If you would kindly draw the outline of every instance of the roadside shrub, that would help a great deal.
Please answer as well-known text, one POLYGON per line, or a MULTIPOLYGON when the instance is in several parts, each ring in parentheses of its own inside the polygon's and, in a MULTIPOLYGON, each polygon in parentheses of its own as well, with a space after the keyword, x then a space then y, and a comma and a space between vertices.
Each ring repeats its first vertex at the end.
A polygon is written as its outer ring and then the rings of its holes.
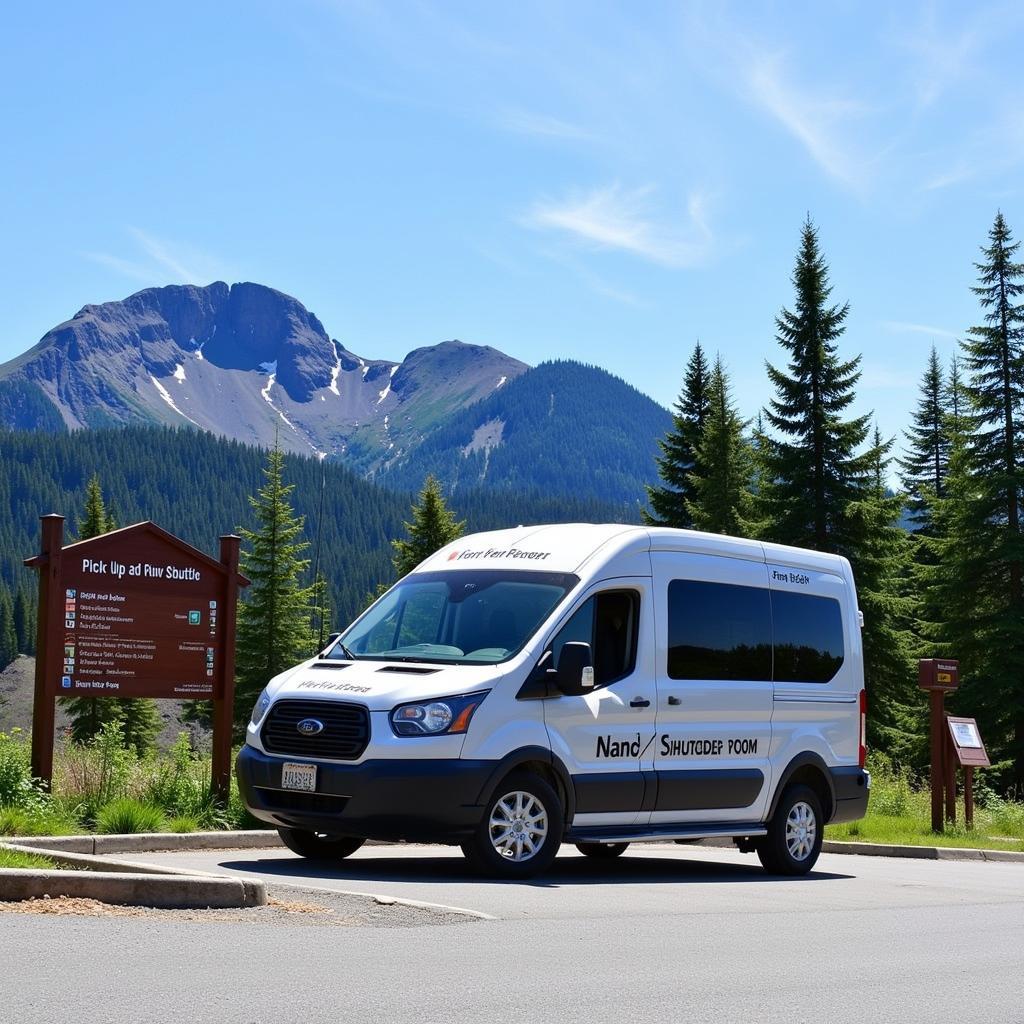
POLYGON ((163 808, 168 815, 194 818, 200 826, 208 828, 222 828, 226 826, 224 810, 217 803, 211 791, 210 761, 197 759, 188 734, 182 731, 164 759, 147 763, 143 773, 145 777, 141 792, 142 799, 163 808))
POLYGON ((25 735, 22 730, 16 727, 9 733, 0 732, 0 807, 14 807, 23 808, 37 805, 45 796, 31 775, 31 762, 30 749, 25 735))
POLYGON ((96 821, 99 809, 115 800, 131 796, 132 783, 141 766, 133 750, 124 748, 120 721, 113 720, 103 725, 99 734, 88 745, 66 744, 59 759, 59 777, 55 778, 55 789, 65 801, 76 806, 84 824, 90 826, 96 821))
POLYGON ((44 799, 28 807, 10 807, 0 808, 0 835, 15 836, 42 836, 75 834, 82 831, 78 818, 54 800, 44 799))
POLYGON ((986 810, 990 817, 992 830, 996 833, 1024 839, 1024 804, 1009 801, 998 798, 989 800, 986 810))
POLYGON ((160 807, 129 798, 119 798, 99 808, 96 814, 96 831, 101 834, 128 834, 163 831, 165 827, 165 817, 160 807))
POLYGON ((172 818, 167 821, 166 830, 173 833, 190 833, 199 831, 199 823, 196 818, 188 815, 179 815, 172 818))

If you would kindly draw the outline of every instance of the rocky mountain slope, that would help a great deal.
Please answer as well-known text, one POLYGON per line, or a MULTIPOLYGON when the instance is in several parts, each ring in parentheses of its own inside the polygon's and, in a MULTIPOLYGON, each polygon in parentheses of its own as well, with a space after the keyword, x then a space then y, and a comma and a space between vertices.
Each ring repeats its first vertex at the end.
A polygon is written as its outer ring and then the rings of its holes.
POLYGON ((404 360, 364 359, 328 335, 320 321, 296 299, 262 285, 214 283, 208 286, 173 286, 146 289, 120 301, 87 306, 67 322, 51 330, 26 354, 0 367, 0 426, 54 430, 144 422, 193 425, 239 440, 266 446, 278 435, 283 446, 298 453, 338 456, 369 471, 413 447, 441 420, 496 390, 528 369, 525 364, 491 348, 450 341, 410 352, 404 360))

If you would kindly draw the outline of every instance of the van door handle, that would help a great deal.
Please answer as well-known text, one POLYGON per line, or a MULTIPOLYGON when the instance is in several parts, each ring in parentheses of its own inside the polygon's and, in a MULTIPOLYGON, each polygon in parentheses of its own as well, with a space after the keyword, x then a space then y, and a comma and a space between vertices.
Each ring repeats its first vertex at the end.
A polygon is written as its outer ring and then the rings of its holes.
POLYGON ((672 695, 668 697, 667 701, 668 705, 677 706, 682 704, 682 700, 677 696, 672 695))
POLYGON ((652 702, 648 699, 637 697, 630 700, 630 707, 637 708, 649 707, 652 702))

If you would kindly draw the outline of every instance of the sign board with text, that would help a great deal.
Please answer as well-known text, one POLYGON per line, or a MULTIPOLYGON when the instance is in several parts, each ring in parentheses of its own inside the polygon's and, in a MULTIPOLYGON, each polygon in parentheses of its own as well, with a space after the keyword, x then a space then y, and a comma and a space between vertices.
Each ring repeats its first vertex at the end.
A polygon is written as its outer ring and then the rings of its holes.
POLYGON ((919 663, 919 686, 924 689, 933 690, 956 690, 959 684, 959 661, 950 659, 921 659, 919 663))
POLYGON ((64 619, 63 655, 59 681, 55 674, 47 683, 57 696, 152 697, 184 699, 211 699, 220 697, 218 653, 222 645, 222 619, 225 584, 224 567, 169 540, 162 532, 134 527, 63 549, 64 619))
POLYGON ((220 562, 148 521, 65 546, 63 545, 63 516, 44 516, 41 552, 24 563, 40 573, 38 645, 33 733, 33 772, 48 781, 52 772, 53 704, 56 697, 209 699, 214 702, 214 782, 225 794, 230 772, 230 730, 233 704, 234 640, 238 589, 249 582, 238 573, 239 538, 229 535, 222 537, 220 562))
POLYGON ((947 720, 952 750, 960 766, 967 767, 991 767, 976 721, 972 718, 947 716, 947 720))

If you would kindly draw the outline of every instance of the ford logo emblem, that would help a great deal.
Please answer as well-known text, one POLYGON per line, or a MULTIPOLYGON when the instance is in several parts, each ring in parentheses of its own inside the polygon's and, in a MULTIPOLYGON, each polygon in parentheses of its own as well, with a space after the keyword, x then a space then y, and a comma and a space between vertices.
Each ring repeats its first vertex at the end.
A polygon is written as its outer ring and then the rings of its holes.
POLYGON ((324 727, 323 723, 316 719, 309 718, 301 720, 297 723, 296 728, 299 733, 304 736, 314 736, 323 731, 324 727))

